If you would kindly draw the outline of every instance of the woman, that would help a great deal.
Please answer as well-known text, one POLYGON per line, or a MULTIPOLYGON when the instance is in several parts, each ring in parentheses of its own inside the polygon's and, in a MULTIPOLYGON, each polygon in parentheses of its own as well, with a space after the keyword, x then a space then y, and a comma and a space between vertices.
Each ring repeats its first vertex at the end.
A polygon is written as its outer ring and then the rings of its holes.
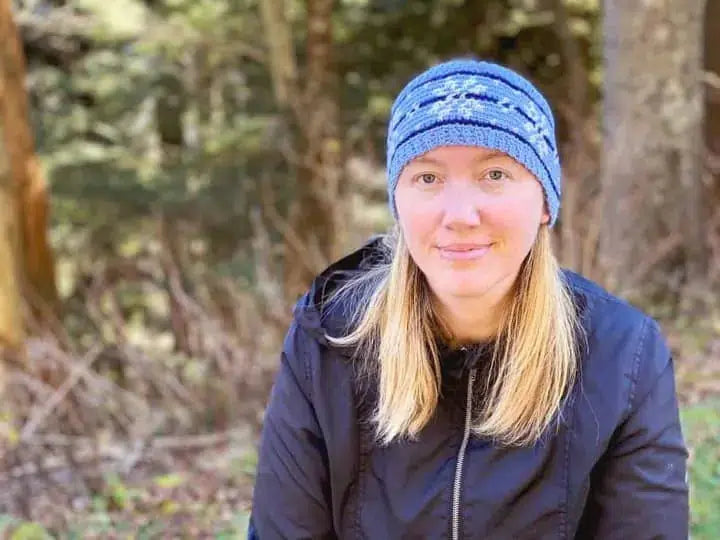
POLYGON ((561 193, 560 169, 551 108, 530 81, 504 67, 471 59, 456 59, 432 67, 409 82, 392 105, 387 144, 388 196, 397 226, 392 234, 375 239, 321 273, 296 307, 263 426, 249 538, 499 538, 687 538, 688 526, 686 452, 679 422, 671 354, 655 320, 576 273, 559 268, 550 248, 550 230, 557 218, 561 193))

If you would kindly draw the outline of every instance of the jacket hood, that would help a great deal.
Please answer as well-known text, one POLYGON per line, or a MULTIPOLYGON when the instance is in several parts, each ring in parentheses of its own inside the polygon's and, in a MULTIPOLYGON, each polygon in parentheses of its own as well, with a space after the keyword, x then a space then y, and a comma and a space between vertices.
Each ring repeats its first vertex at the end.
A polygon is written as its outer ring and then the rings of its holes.
MULTIPOLYGON (((362 271, 377 263, 387 259, 388 252, 383 248, 383 235, 374 235, 364 245, 333 263, 315 277, 308 291, 299 299, 294 308, 293 315, 298 324, 323 345, 329 345, 324 335, 339 336, 346 332, 348 318, 347 314, 348 306, 346 301, 329 303, 329 298, 348 277, 362 271)), ((339 349, 348 355, 353 351, 349 348, 344 349, 339 349)))

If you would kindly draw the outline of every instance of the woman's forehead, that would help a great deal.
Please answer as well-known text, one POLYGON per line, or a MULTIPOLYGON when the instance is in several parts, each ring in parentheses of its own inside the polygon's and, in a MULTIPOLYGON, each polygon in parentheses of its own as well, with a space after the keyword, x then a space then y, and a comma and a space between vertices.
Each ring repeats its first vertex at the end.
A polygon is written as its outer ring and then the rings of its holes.
POLYGON ((506 158, 514 161, 511 156, 501 151, 496 149, 477 146, 444 146, 437 147, 411 160, 410 164, 419 165, 437 165, 441 166, 463 164, 472 164, 493 159, 506 158))

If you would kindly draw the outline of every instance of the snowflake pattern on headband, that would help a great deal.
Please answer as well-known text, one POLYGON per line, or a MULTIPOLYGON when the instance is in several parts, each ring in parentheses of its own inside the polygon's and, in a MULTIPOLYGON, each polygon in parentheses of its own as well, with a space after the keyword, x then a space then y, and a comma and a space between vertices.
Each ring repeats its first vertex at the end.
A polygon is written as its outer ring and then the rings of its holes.
POLYGON ((429 111, 437 120, 443 121, 455 115, 465 119, 471 119, 485 110, 485 105, 478 97, 486 94, 488 87, 481 81, 480 77, 469 77, 460 81, 456 79, 447 79, 431 90, 431 94, 442 98, 432 104, 429 111))
POLYGON ((450 99, 444 99, 436 102, 431 105, 429 111, 432 116, 437 120, 442 121, 446 120, 451 117, 458 117, 466 119, 472 119, 485 110, 485 105, 477 99, 467 98, 463 95, 450 99))
POLYGON ((526 121, 523 126, 528 135, 529 141, 534 145, 541 156, 545 157, 553 151, 546 141, 552 139, 552 135, 550 126, 545 115, 541 113, 535 105, 530 102, 523 110, 533 121, 526 121))

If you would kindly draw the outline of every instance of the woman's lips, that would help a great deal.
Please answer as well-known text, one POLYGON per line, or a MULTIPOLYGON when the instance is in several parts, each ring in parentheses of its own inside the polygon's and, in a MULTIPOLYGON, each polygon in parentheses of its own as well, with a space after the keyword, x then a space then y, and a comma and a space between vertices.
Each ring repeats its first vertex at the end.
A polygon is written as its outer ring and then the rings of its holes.
POLYGON ((469 260, 481 258, 483 256, 489 251, 493 244, 489 245, 473 247, 455 246, 439 247, 440 256, 444 259, 449 260, 469 260))

